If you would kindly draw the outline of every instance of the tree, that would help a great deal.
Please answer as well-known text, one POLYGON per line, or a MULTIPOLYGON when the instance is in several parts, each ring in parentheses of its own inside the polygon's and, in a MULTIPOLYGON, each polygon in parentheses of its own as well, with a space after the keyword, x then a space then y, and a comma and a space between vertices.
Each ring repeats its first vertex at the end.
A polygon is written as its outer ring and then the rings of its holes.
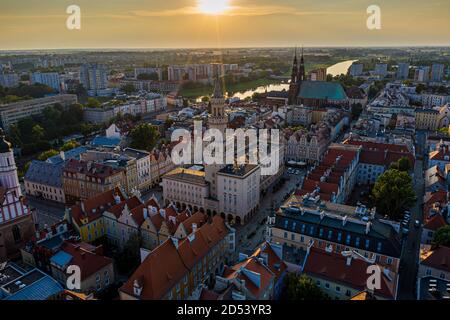
POLYGON ((159 77, 157 73, 153 72, 154 73, 143 73, 138 75, 137 78, 139 80, 149 80, 158 81, 159 79, 159 77))
POLYGON ((412 171, 412 165, 410 159, 406 157, 402 157, 396 162, 392 163, 391 167, 389 168, 394 169, 396 169, 400 171, 409 172, 411 169, 412 171))
POLYGON ((75 148, 79 146, 80 144, 77 142, 73 140, 66 142, 60 149, 60 151, 64 151, 64 152, 75 148))
POLYGON ((41 153, 38 157, 38 160, 42 161, 46 161, 49 158, 58 154, 59 154, 59 152, 53 149, 52 149, 45 151, 41 153))
POLYGON ((440 245, 448 247, 450 247, 450 226, 445 226, 440 228, 435 232, 432 243, 436 245, 440 245))
POLYGON ((415 203, 416 199, 411 177, 406 172, 395 169, 389 169, 378 178, 372 191, 372 198, 377 208, 378 212, 384 215, 388 215, 392 220, 399 220, 402 215, 402 211, 410 207, 415 203))
POLYGON ((361 114, 363 110, 363 107, 361 103, 357 103, 352 105, 351 114, 352 112, 352 118, 354 119, 358 119, 361 114))
POLYGON ((136 90, 133 84, 127 84, 123 86, 122 85, 121 89, 125 94, 129 95, 136 91, 136 90))
POLYGON ((45 130, 38 124, 37 124, 33 126, 32 130, 32 134, 35 139, 39 141, 40 140, 42 140, 45 134, 45 130))
POLYGON ((132 272, 139 266, 140 262, 140 249, 141 239, 138 234, 132 234, 124 246, 123 249, 116 258, 117 267, 119 272, 123 274, 128 274, 132 272))
POLYGON ((132 130, 130 135, 132 140, 131 145, 132 148, 141 149, 149 151, 153 149, 159 137, 159 133, 156 127, 146 123, 139 125, 132 130))
POLYGON ((285 286, 281 298, 283 300, 289 300, 293 301, 302 300, 310 300, 314 301, 323 300, 329 300, 329 298, 326 294, 322 292, 318 286, 314 283, 312 279, 305 275, 300 276, 294 273, 289 273, 285 278, 285 286))
POLYGON ((100 101, 94 98, 90 97, 91 98, 88 98, 87 102, 87 106, 91 108, 97 108, 101 107, 101 105, 100 101))

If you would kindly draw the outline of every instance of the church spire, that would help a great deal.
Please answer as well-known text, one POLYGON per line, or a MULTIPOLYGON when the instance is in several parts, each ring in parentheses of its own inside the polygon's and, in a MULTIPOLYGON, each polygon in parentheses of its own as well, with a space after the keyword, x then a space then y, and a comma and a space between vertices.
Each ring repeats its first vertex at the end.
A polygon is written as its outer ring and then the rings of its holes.
POLYGON ((295 51, 293 64, 291 76, 291 83, 295 83, 297 82, 298 68, 297 49, 297 47, 295 47, 295 51))
POLYGON ((224 97, 221 82, 219 77, 218 75, 215 81, 215 86, 214 90, 213 97, 214 98, 220 99, 224 97))
POLYGON ((306 73, 304 59, 304 50, 302 45, 302 51, 301 56, 300 65, 298 69, 298 81, 305 81, 306 79, 306 73))

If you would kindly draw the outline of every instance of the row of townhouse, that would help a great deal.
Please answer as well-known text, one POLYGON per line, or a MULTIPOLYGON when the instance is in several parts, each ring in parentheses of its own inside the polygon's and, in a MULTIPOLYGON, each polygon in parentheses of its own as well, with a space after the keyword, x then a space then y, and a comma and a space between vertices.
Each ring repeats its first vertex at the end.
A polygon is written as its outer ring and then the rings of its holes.
POLYGON ((67 210, 67 217, 79 233, 82 240, 88 242, 92 242, 98 239, 103 238, 116 247, 122 248, 131 239, 137 235, 141 240, 142 247, 151 251, 171 237, 182 239, 188 236, 192 231, 202 226, 207 220, 206 215, 200 212, 191 213, 188 209, 180 212, 172 204, 165 208, 161 208, 154 196, 144 203, 137 195, 129 197, 119 187, 83 201, 67 210))
POLYGON ((182 300, 189 299, 199 286, 211 282, 217 274, 222 273, 230 257, 235 252, 235 232, 220 216, 216 216, 200 227, 192 230, 188 237, 181 240, 173 237, 163 243, 143 258, 141 264, 124 285, 119 290, 121 300, 182 300))

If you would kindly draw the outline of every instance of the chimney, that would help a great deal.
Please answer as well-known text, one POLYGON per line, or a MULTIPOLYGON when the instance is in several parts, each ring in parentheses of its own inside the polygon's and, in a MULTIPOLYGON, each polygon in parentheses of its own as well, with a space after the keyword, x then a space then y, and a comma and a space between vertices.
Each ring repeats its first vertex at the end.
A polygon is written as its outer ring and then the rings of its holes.
POLYGON ((84 201, 81 201, 80 206, 81 204, 81 210, 83 214, 85 214, 85 210, 84 201))
POLYGON ((346 259, 346 264, 347 266, 351 266, 352 258, 352 254, 350 254, 346 259))
POLYGON ((370 231, 371 226, 371 222, 367 222, 366 227, 365 233, 368 234, 370 231))
POLYGON ((65 152, 64 151, 60 151, 60 156, 63 161, 67 160, 65 158, 65 152))
POLYGON ((137 279, 135 281, 134 279, 133 286, 133 291, 135 296, 140 296, 142 292, 143 287, 142 286, 137 279))

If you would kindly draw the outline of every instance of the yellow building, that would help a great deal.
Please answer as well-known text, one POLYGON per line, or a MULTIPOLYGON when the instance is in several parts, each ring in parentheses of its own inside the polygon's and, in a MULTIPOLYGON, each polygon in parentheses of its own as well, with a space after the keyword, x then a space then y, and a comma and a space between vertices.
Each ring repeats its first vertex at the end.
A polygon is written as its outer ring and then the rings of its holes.
POLYGON ((417 109, 415 113, 415 123, 416 121, 415 128, 417 129, 434 131, 438 129, 438 123, 439 113, 437 110, 431 109, 417 109))
POLYGON ((105 236, 105 231, 103 213, 111 207, 125 199, 125 195, 120 188, 115 188, 115 189, 99 194, 91 198, 82 201, 78 204, 67 210, 66 215, 66 219, 71 222, 74 227, 79 233, 83 242, 91 242, 105 236))

